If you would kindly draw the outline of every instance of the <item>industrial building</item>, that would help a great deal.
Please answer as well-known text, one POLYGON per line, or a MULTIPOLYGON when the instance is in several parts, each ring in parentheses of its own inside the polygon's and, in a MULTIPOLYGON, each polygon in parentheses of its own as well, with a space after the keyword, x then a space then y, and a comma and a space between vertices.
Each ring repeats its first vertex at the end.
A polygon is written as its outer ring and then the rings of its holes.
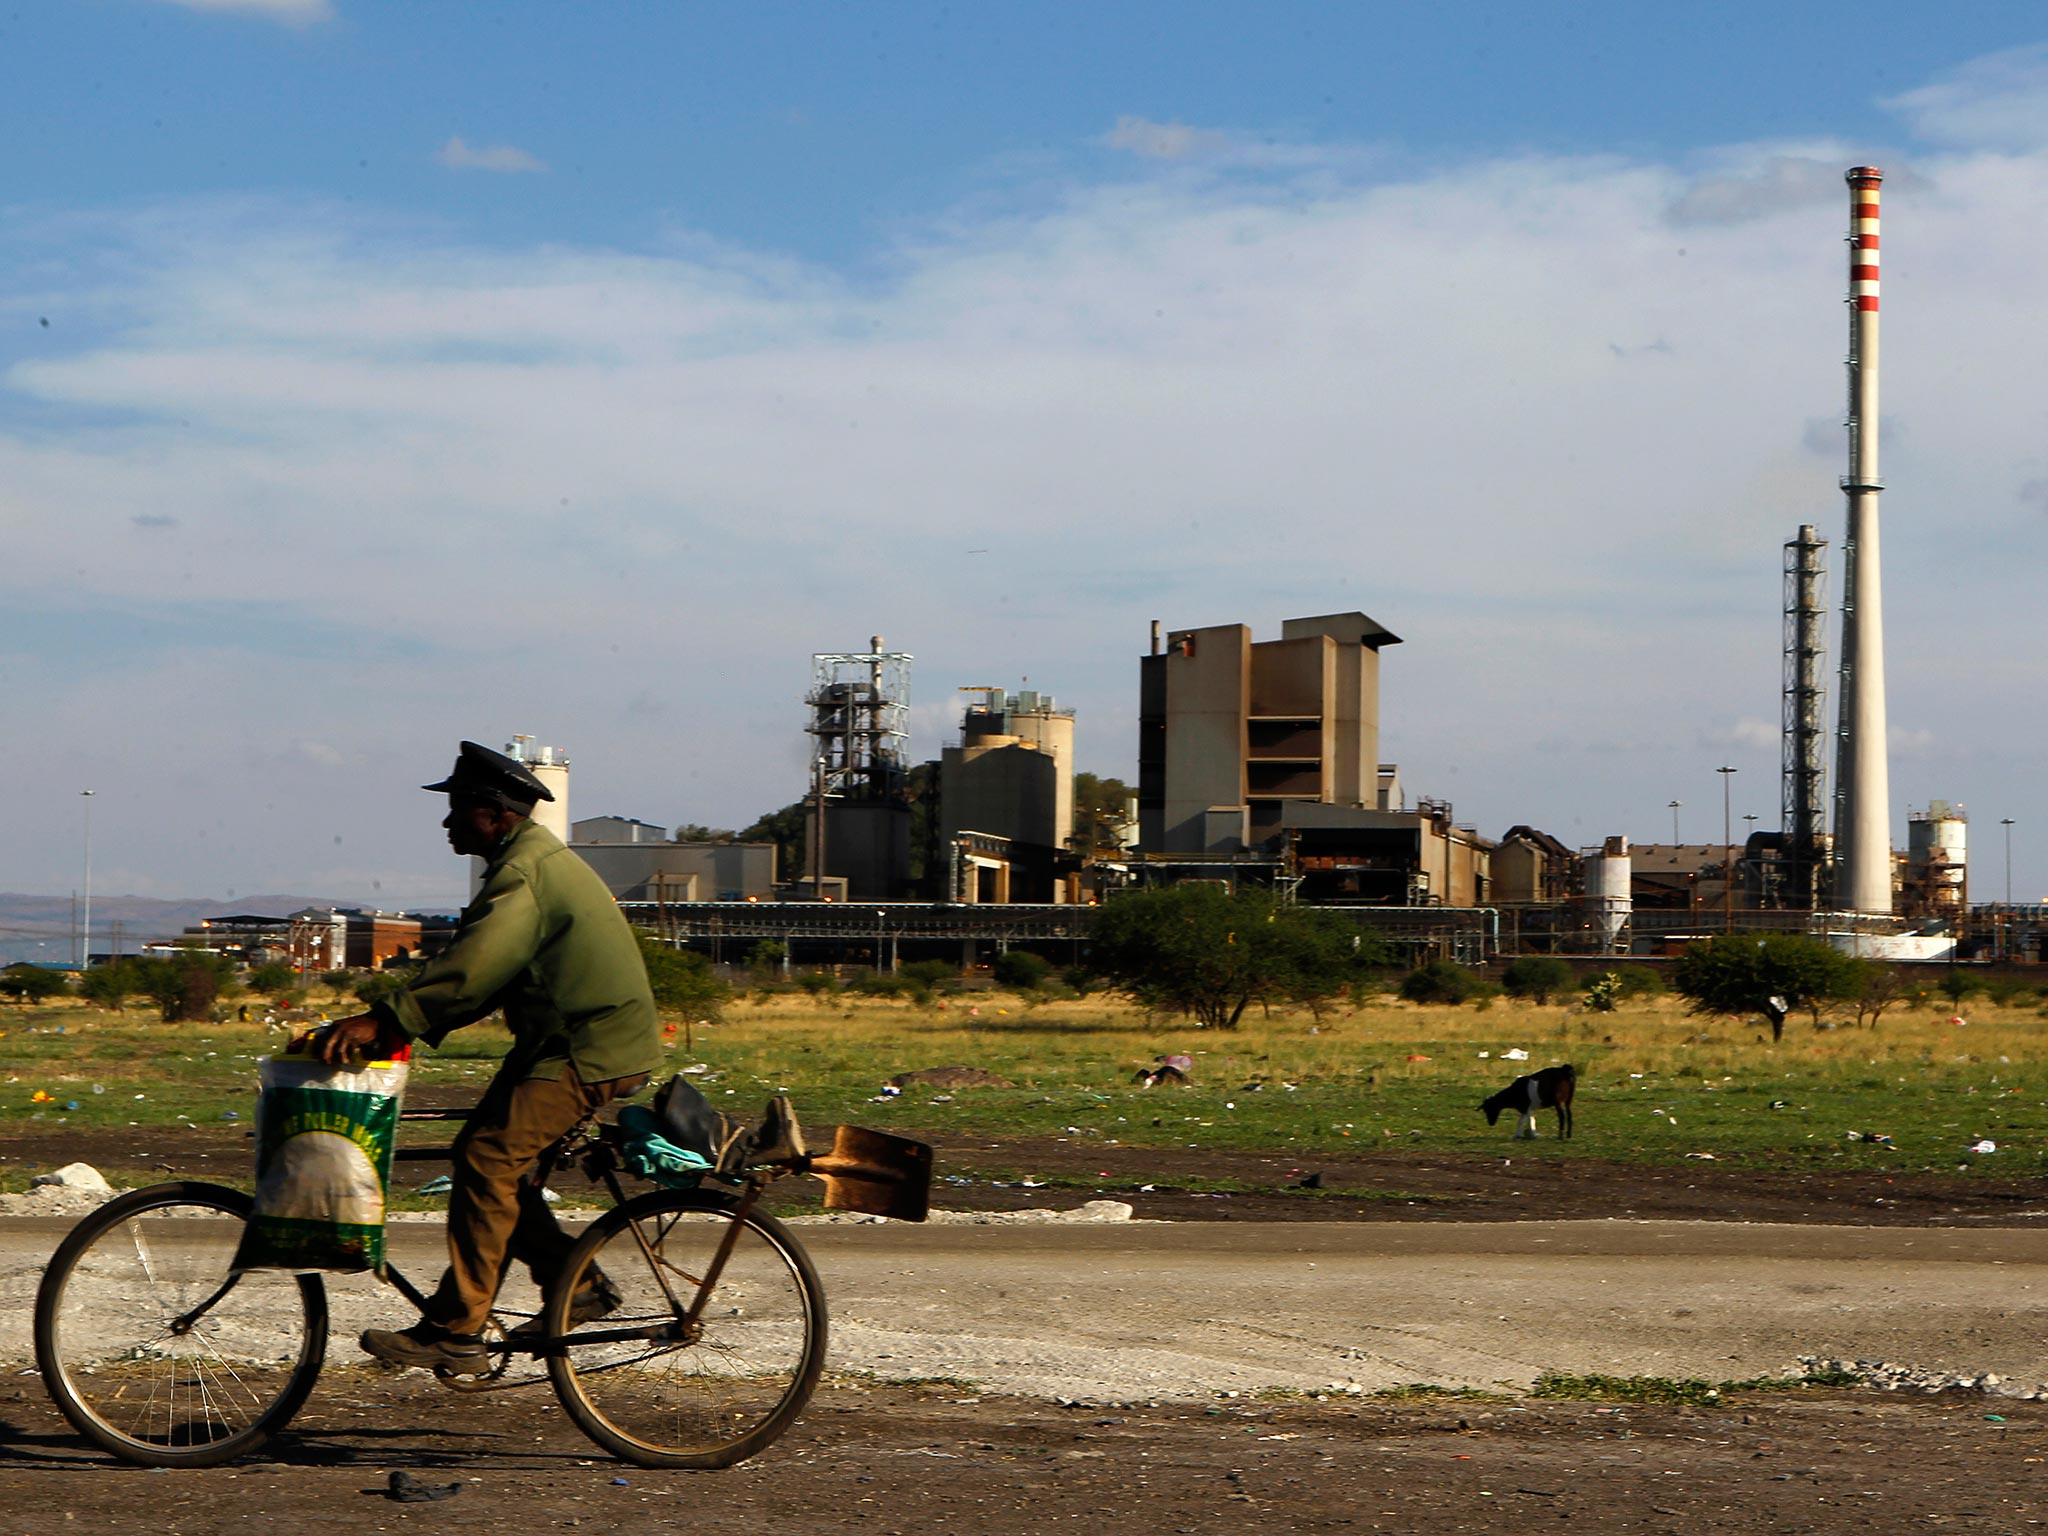
POLYGON ((1403 805, 1397 768, 1379 762, 1379 652, 1400 638, 1361 612, 1346 612, 1286 620, 1278 640, 1254 641, 1248 625, 1230 624, 1153 633, 1151 652, 1140 661, 1139 852, 1129 871, 1139 881, 1199 876, 1206 864, 1248 860, 1268 865, 1302 900, 1349 904, 1481 907, 1491 900, 1491 841, 1455 822, 1449 802, 1422 799, 1413 809, 1403 805))
POLYGON ((983 698, 965 711, 960 745, 943 748, 938 771, 939 853, 944 865, 941 899, 971 904, 1025 902, 1060 904, 1073 898, 1080 859, 1073 854, 1074 715, 1043 692, 967 689, 983 698))
POLYGON ((751 901, 772 899, 777 881, 776 850, 772 843, 733 840, 681 841, 670 839, 662 829, 630 818, 607 816, 573 822, 569 847, 596 871, 616 899, 625 902, 751 901))
POLYGON ((884 651, 882 637, 874 636, 866 653, 814 653, 812 686, 806 696, 812 745, 812 784, 806 831, 806 881, 814 898, 865 901, 899 899, 910 894, 912 867, 907 725, 911 654, 884 651))
POLYGON ((206 948, 247 966, 283 961, 307 975, 342 969, 375 969, 390 964, 403 964, 444 943, 454 921, 371 909, 314 907, 302 909, 287 916, 231 915, 210 919, 185 929, 178 943, 144 945, 145 955, 169 954, 183 948, 206 948))

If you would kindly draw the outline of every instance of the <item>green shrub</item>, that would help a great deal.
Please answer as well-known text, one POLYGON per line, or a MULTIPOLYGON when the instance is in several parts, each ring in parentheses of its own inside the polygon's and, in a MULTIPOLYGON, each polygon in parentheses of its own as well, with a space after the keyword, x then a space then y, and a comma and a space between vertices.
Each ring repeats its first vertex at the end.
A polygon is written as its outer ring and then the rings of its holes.
POLYGON ((800 972, 795 979, 797 986, 814 1000, 835 995, 841 990, 841 985, 837 978, 829 972, 818 970, 800 972))
POLYGON ((251 989, 265 996, 277 997, 292 989, 297 981, 297 974, 292 966, 282 961, 272 961, 251 968, 248 974, 248 983, 251 989))
POLYGON ((1404 999, 1416 1003, 1454 1005, 1464 1003, 1480 991, 1482 981, 1469 970, 1450 961, 1440 959, 1431 961, 1410 971, 1400 984, 1399 993, 1404 999))
POLYGON ((1953 1005, 1959 1005, 1966 999, 1983 989, 1983 984, 1979 978, 1969 973, 1952 967, 1936 984, 1936 991, 1953 1005))
POLYGON ((1990 1003, 2002 1007, 2021 1007, 2037 1005, 2043 998, 2038 985, 2016 977, 2002 976, 1988 979, 1983 986, 1983 994, 1990 1003))
POLYGON ((78 979, 77 988, 80 996, 102 1009, 118 1012, 127 997, 144 990, 138 960, 123 957, 89 970, 78 979))
POLYGON ((1529 955, 1517 958, 1506 967, 1501 978, 1502 986, 1509 995, 1543 1004, 1549 1003, 1552 997, 1567 990, 1573 985, 1574 975, 1569 963, 1553 956, 1529 955))
POLYGON ((416 972, 413 968, 402 967, 355 974, 349 988, 358 1001, 366 1008, 385 1000, 403 989, 416 972))
POLYGON ((957 967, 943 960, 929 959, 904 964, 898 973, 915 985, 927 990, 948 987, 957 982, 960 974, 957 967))
POLYGON ((1617 978, 1619 997, 1628 1000, 1665 995, 1669 988, 1663 975, 1653 967, 1637 964, 1618 966, 1612 973, 1617 978))
POLYGON ((992 977, 999 986, 1014 992, 1031 992, 1041 988, 1054 969, 1051 962, 1032 952, 1021 950, 1009 950, 997 956, 991 968, 992 977))
POLYGON ((1086 997, 1099 986, 1100 980, 1088 966, 1076 964, 1062 968, 1059 974, 1061 982, 1077 997, 1086 997))
POLYGON ((856 977, 851 984, 851 990, 862 996, 876 998, 901 998, 911 996, 920 991, 929 992, 910 977, 898 974, 873 973, 856 977))

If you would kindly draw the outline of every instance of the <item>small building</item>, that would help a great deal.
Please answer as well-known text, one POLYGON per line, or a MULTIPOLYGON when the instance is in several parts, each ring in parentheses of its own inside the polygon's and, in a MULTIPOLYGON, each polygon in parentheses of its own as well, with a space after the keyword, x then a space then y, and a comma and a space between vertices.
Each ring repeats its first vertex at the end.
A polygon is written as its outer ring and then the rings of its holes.
POLYGON ((1500 903, 1560 903, 1570 900, 1582 887, 1581 857, 1550 834, 1525 825, 1516 825, 1505 833, 1492 853, 1493 898, 1500 903))
POLYGON ((631 817, 606 816, 581 820, 573 825, 570 848, 595 870, 615 898, 623 902, 680 902, 766 900, 773 898, 776 881, 776 845, 730 839, 682 842, 664 838, 662 829, 631 817))

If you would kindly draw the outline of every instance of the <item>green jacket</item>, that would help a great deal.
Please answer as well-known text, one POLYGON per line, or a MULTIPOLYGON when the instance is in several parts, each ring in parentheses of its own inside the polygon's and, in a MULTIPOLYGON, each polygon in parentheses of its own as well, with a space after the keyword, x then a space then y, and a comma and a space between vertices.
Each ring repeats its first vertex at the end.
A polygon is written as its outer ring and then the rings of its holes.
POLYGON ((587 1084, 655 1071, 662 1059, 658 1018, 637 941, 611 894, 595 872, 545 827, 526 820, 498 847, 449 947, 401 992, 371 1009, 409 1037, 438 1046, 448 1033, 502 1009, 515 1041, 500 1070, 532 1078, 557 1078, 569 1062, 587 1084))

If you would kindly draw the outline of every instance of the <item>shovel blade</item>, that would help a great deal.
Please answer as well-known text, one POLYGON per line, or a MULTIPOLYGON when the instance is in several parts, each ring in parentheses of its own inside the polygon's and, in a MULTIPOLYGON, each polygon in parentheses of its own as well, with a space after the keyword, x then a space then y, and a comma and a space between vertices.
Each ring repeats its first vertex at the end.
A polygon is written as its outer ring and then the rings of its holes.
POLYGON ((811 1156, 808 1171, 821 1177, 826 1184, 824 1207, 828 1210, 843 1210, 907 1221, 924 1221, 928 1213, 933 1154, 928 1144, 851 1125, 835 1126, 831 1153, 811 1156))

